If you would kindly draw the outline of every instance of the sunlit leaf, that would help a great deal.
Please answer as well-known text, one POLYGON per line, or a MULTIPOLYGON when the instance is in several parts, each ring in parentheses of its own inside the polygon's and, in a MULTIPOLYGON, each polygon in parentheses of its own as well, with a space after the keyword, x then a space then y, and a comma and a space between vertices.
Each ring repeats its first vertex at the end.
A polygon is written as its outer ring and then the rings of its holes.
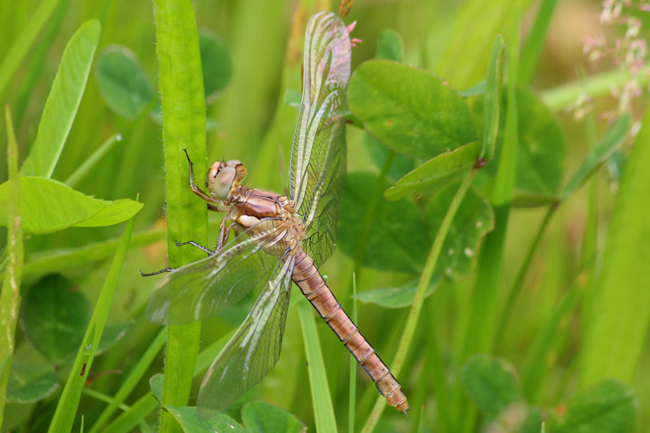
POLYGON ((494 418, 515 402, 521 400, 521 392, 511 366, 497 360, 489 358, 483 355, 477 355, 470 359, 463 368, 462 375, 462 383, 473 402, 490 418, 494 418))
POLYGON ((278 407, 265 402, 261 400, 256 400, 245 404, 242 409, 241 416, 244 425, 249 432, 254 433, 272 433, 276 432, 297 433, 306 431, 307 427, 296 417, 290 413, 278 407))
POLYGON ((47 100, 39 126, 36 141, 33 145, 27 158, 22 165, 20 172, 21 176, 37 176, 50 177, 56 165, 77 112, 86 84, 95 50, 98 43, 100 31, 100 25, 98 20, 92 20, 87 22, 73 35, 64 52, 59 69, 47 100))
POLYGON ((384 192, 384 197, 390 200, 395 200, 406 196, 413 193, 424 194, 432 192, 435 188, 440 187, 452 179, 459 173, 464 170, 469 168, 475 164, 479 156, 481 149, 481 142, 474 142, 463 146, 451 152, 444 153, 432 159, 418 167, 399 180, 395 185, 384 192))
MULTIPOLYGON (((415 279, 397 287, 381 288, 357 293, 357 299, 365 304, 373 304, 388 308, 395 309, 407 307, 412 305, 415 295, 419 279, 415 279)), ((431 280, 426 292, 426 297, 430 296, 436 289, 440 281, 439 276, 434 276, 431 280)))
MULTIPOLYGON (((381 198, 376 211, 377 218, 373 219, 365 250, 364 265, 373 268, 397 272, 419 273, 423 265, 430 243, 424 231, 421 213, 413 203, 404 199, 390 203, 381 198)), ((339 216, 339 228, 336 245, 345 253, 354 257, 362 228, 363 220, 360 216, 365 214, 378 179, 376 174, 360 172, 348 173, 345 190, 343 194, 339 216)))
POLYGON ((73 282, 58 274, 52 274, 44 277, 31 287, 24 298, 21 320, 22 328, 29 340, 43 355, 56 364, 61 364, 70 360, 76 353, 83 339, 91 315, 90 304, 78 288, 73 282))
MULTIPOLYGON (((82 194, 55 180, 38 177, 20 177, 22 195, 21 199, 22 213, 22 222, 24 230, 32 234, 52 233, 72 226, 87 227, 95 227, 112 225, 124 221, 132 216, 142 208, 143 204, 126 199, 113 202, 99 200, 82 194)), ((0 184, 0 225, 6 225, 8 208, 8 182, 0 184)))
POLYGON ((367 131, 383 144, 399 153, 404 153, 408 155, 428 159, 476 140, 476 133, 466 103, 456 90, 430 72, 387 60, 372 60, 361 65, 353 75, 350 82, 348 103, 351 111, 363 124, 367 131))
POLYGON ((126 119, 133 120, 146 108, 157 95, 136 57, 127 47, 113 45, 104 50, 98 59, 96 69, 97 82, 100 93, 109 107, 115 112, 126 119))
POLYGON ((127 220, 137 213, 143 206, 143 204, 129 199, 122 199, 110 202, 101 202, 105 204, 105 206, 100 212, 87 219, 75 224, 76 227, 100 227, 109 226, 127 220))
MULTIPOLYGON (((484 236, 494 229, 494 214, 489 201, 473 188, 469 188, 456 213, 444 242, 436 267, 435 273, 453 282, 457 282, 471 273, 475 266, 479 248, 484 236)), ((432 198, 427 207, 426 212, 428 219, 428 225, 432 237, 437 232, 460 184, 456 182, 441 188, 432 198)))

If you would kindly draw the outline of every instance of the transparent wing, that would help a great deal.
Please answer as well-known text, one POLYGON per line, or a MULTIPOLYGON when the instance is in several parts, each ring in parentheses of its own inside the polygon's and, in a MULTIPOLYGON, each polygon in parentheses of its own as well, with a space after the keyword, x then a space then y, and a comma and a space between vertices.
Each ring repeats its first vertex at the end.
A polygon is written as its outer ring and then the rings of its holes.
POLYGON ((332 254, 335 236, 339 200, 343 189, 346 165, 344 135, 346 95, 350 72, 351 49, 349 36, 345 25, 335 13, 321 12, 311 18, 307 26, 305 44, 303 90, 301 106, 295 133, 291 161, 291 192, 312 242, 305 245, 308 252, 318 243, 320 250, 314 259, 320 264, 332 254))
POLYGON ((291 281, 295 257, 284 254, 286 258, 277 265, 251 311, 234 336, 209 368, 203 381, 199 395, 197 404, 204 417, 210 415, 211 411, 220 412, 226 409, 244 393, 260 381, 275 365, 279 357, 290 297, 291 281))
POLYGON ((272 269, 278 264, 279 257, 265 253, 285 235, 284 230, 275 226, 275 221, 265 220, 254 226, 258 229, 251 235, 251 229, 241 234, 216 254, 185 266, 167 275, 158 282, 146 307, 146 314, 153 322, 170 325, 177 325, 206 319, 216 316, 240 300, 272 269))

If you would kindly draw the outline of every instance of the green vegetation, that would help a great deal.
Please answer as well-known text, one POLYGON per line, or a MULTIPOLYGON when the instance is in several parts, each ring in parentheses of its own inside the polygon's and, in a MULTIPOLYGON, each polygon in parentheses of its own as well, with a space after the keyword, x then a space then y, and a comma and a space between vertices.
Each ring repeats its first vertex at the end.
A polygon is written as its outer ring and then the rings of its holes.
MULTIPOLYGON (((260 291, 256 290, 221 315, 206 322, 160 328, 146 319, 145 306, 158 277, 143 278, 139 273, 179 267, 205 257, 197 247, 175 245, 189 240, 214 247, 222 215, 210 212, 190 190, 186 149, 194 164, 194 182, 201 187, 213 158, 244 161, 251 187, 285 193, 300 91, 304 29, 309 17, 324 7, 336 11, 339 2, 230 0, 78 1, 58 0, 0 1, 0 99, 5 107, 0 138, 0 197, 0 422, 3 432, 280 432, 456 432, 650 433, 650 354, 646 343, 650 317, 650 217, 646 196, 650 178, 650 114, 645 96, 624 89, 614 101, 609 88, 648 84, 645 63, 582 73, 587 62, 574 53, 591 34, 579 34, 566 23, 597 15, 599 3, 576 0, 577 13, 556 0, 400 1, 356 1, 344 22, 358 22, 350 37, 361 39, 353 50, 347 119, 348 178, 341 202, 336 253, 320 269, 334 293, 402 385, 412 410, 408 418, 393 409, 297 290, 293 290, 280 361, 268 375, 222 414, 207 414, 194 406, 203 375, 249 312, 260 291), (584 117, 575 118, 563 109, 569 104, 584 117)), ((636 9, 619 36, 630 43, 629 29, 650 20, 636 9)))

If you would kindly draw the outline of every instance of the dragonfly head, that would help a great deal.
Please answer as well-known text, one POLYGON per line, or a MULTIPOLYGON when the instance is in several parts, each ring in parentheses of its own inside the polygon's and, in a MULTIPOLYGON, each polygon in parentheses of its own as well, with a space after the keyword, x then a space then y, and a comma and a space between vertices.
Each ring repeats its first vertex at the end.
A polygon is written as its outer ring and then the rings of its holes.
POLYGON ((246 170, 244 165, 241 161, 235 160, 231 160, 226 162, 218 161, 213 164, 208 172, 207 185, 208 190, 217 198, 221 200, 227 200, 230 196, 237 189, 240 181, 246 176, 246 170))

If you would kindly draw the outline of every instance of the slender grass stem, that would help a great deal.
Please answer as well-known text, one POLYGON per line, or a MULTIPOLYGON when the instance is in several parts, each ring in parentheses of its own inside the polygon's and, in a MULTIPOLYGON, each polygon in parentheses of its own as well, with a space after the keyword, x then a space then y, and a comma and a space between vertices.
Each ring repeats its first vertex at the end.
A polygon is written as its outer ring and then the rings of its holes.
POLYGON ((151 364, 155 357, 164 345, 166 336, 164 330, 161 331, 138 361, 122 384, 120 388, 111 400, 98 419, 93 425, 89 433, 98 433, 104 426, 117 409, 122 407, 125 400, 140 381, 148 368, 151 364))
POLYGON ((506 302, 500 320, 500 324, 497 332, 496 341, 496 347, 500 347, 515 304, 522 289, 527 275, 540 242, 548 224, 554 214, 558 204, 554 204, 549 207, 533 241, 529 248, 525 258, 520 267, 517 276, 508 293, 506 302))
MULTIPOLYGON (((474 168, 467 175, 462 182, 447 211, 436 236, 419 282, 409 316, 394 360, 391 365, 393 374, 398 376, 403 366, 414 336, 427 289, 434 272, 443 244, 455 215, 478 170, 474 168)), ((379 396, 367 421, 361 432, 366 433, 373 432, 386 405, 385 397, 379 396)))
POLYGON ((433 383, 434 392, 436 396, 435 400, 438 412, 439 425, 441 432, 452 432, 451 423, 452 425, 450 402, 451 402, 450 391, 447 381, 444 360, 435 337, 436 336, 437 316, 433 304, 437 297, 431 295, 429 303, 429 312, 428 316, 429 320, 428 334, 432 336, 427 343, 429 364, 427 370, 433 383))
POLYGON ((80 180, 84 178, 103 158, 117 143, 123 143, 125 139, 130 138, 133 132, 142 122, 145 119, 149 116, 149 112, 153 109, 158 101, 158 98, 154 98, 142 111, 134 121, 129 126, 124 133, 116 133, 108 139, 66 179, 65 183, 72 188, 76 186, 80 180))
POLYGON ((396 155, 395 151, 391 150, 387 156, 379 176, 371 199, 365 214, 362 227, 362 231, 360 235, 355 256, 355 265, 354 274, 358 276, 361 272, 365 255, 366 245, 369 235, 379 202, 383 195, 384 185, 393 162, 396 155))
MULTIPOLYGON (((356 404, 356 390, 357 368, 357 363, 355 357, 350 357, 350 381, 349 404, 349 426, 348 433, 354 433, 356 404)), ((358 326, 357 304, 357 300, 356 296, 357 292, 356 287, 356 274, 353 274, 353 295, 352 297, 353 301, 351 313, 353 322, 358 326)))

